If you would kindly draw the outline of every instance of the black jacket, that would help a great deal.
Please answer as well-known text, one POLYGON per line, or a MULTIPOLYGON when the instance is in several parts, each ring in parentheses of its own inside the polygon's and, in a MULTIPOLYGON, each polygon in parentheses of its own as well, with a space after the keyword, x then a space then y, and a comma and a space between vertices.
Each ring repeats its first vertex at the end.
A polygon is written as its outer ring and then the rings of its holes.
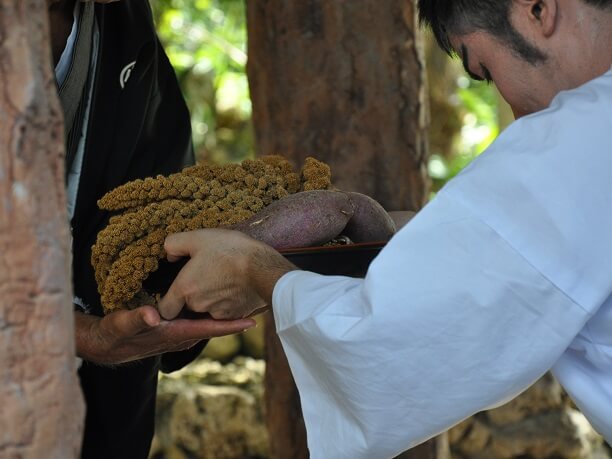
MULTIPOLYGON (((74 217, 72 221, 73 239, 73 270, 75 294, 93 309, 93 313, 101 315, 102 311, 90 259, 91 249, 98 233, 107 223, 109 215, 97 208, 96 201, 109 190, 129 180, 160 174, 172 173, 193 162, 193 154, 189 115, 171 66, 156 36, 148 0, 125 0, 107 5, 96 4, 96 16, 100 32, 100 43, 86 145, 74 217), (127 65, 136 62, 126 82, 127 65)), ((187 353, 177 353, 151 358, 114 368, 107 368, 84 362, 79 372, 87 409, 82 458, 135 459, 147 457, 153 433, 157 374, 161 364, 169 372, 188 362, 202 349, 203 344, 187 353)))

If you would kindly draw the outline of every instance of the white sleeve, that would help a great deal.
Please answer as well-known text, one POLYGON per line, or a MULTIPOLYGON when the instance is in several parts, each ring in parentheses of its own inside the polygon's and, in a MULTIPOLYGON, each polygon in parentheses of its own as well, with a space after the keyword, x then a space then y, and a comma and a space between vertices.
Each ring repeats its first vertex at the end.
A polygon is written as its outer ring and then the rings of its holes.
POLYGON ((342 277, 328 277, 301 271, 289 272, 277 283, 272 300, 277 329, 299 390, 308 434, 308 445, 312 459, 364 459, 389 458, 443 431, 474 413, 510 399, 526 388, 550 368, 586 322, 589 314, 536 269, 500 235, 456 200, 442 193, 394 237, 372 264, 365 280, 342 277))

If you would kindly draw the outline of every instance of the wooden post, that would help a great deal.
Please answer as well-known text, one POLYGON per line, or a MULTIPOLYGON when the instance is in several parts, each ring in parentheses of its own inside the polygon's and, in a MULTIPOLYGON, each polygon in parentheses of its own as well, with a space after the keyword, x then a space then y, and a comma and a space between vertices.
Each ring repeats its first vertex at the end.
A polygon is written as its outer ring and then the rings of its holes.
MULTIPOLYGON (((418 210, 426 201, 429 189, 426 171, 427 141, 427 114, 425 72, 414 2, 402 0, 362 0, 358 2, 342 0, 248 0, 247 5, 249 59, 247 68, 253 105, 253 119, 259 154, 280 154, 301 165, 306 156, 313 156, 331 165, 334 184, 341 189, 357 191, 373 196, 388 210, 418 210)), ((305 432, 297 393, 281 346, 275 333, 271 315, 267 316, 266 328, 267 363, 266 384, 266 405, 272 457, 280 459, 308 457, 305 444, 305 432)), ((446 442, 443 437, 421 447, 417 455, 409 453, 405 456, 423 459, 444 459, 438 453, 446 442)))
POLYGON ((249 57, 247 68, 253 105, 253 119, 259 154, 279 153, 301 164, 306 156, 312 155, 327 162, 332 167, 334 184, 339 188, 362 192, 376 198, 388 210, 417 210, 425 203, 428 193, 426 166, 427 116, 424 66, 421 54, 420 36, 417 32, 413 2, 403 0, 361 0, 357 2, 338 0, 255 0, 247 2, 249 57))
POLYGON ((265 397, 266 420, 270 441, 270 458, 275 459, 307 459, 309 455, 306 445, 306 431, 301 408, 299 394, 291 373, 288 362, 279 339, 275 332, 274 319, 272 313, 266 313, 264 325, 266 368, 264 381, 265 397))
POLYGON ((63 134, 61 111, 55 92, 48 36, 47 4, 45 0, 0 0, 0 318, 0 367, 3 373, 0 388, 0 456, 4 458, 75 458, 79 456, 84 409, 76 374, 73 315, 71 290, 68 223, 64 193, 63 134))

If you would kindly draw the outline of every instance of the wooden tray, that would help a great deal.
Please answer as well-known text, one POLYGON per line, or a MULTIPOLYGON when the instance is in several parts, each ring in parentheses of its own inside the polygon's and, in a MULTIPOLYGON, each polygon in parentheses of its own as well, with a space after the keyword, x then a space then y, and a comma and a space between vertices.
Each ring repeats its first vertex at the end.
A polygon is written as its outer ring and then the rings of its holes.
POLYGON ((385 245, 385 242, 372 242, 370 243, 364 243, 291 249, 286 249, 280 251, 285 257, 301 269, 327 275, 344 275, 354 277, 364 277, 371 262, 378 254, 385 245))
MULTIPOLYGON (((344 275, 354 277, 364 277, 371 261, 375 258, 386 243, 382 242, 373 242, 371 243, 364 243, 330 246, 324 246, 304 248, 286 249, 279 251, 290 261, 301 269, 327 275, 344 275)), ((182 267, 187 263, 188 258, 172 263, 162 260, 159 264, 159 268, 148 277, 143 283, 143 288, 151 294, 165 294, 174 279, 182 267)))

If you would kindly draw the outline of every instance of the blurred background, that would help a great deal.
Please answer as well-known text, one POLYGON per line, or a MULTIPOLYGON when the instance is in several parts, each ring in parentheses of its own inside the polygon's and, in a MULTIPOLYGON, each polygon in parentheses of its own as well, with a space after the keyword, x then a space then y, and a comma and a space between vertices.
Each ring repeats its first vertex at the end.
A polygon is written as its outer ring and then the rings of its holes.
MULTIPOLYGON (((217 163, 238 162, 254 154, 254 138, 251 121, 251 106, 246 70, 247 54, 246 12, 244 0, 151 0, 159 35, 174 67, 191 112, 194 142, 198 159, 206 159, 217 163)), ((437 48, 431 36, 427 33, 426 44, 431 117, 429 173, 435 191, 485 149, 504 127, 512 121, 512 114, 493 86, 471 80, 465 74, 459 61, 450 59, 437 48)))
MULTIPOLYGON (((270 457, 270 435, 266 426, 266 407, 264 401, 264 326, 245 333, 211 340, 200 359, 179 372, 160 376, 155 440, 151 454, 152 459, 250 459, 270 457)), ((246 0, 151 0, 159 36, 174 67, 190 110, 197 159, 223 164, 254 157, 256 149, 247 72, 247 29, 246 0)), ((553 378, 548 374, 524 394, 500 408, 477 414, 449 431, 447 452, 436 457, 473 459, 611 459, 612 454, 553 378)), ((430 35, 426 33, 424 43, 430 121, 428 135, 429 153, 425 160, 430 197, 483 151, 514 118, 494 87, 468 78, 458 60, 452 60, 440 51, 430 35)))

